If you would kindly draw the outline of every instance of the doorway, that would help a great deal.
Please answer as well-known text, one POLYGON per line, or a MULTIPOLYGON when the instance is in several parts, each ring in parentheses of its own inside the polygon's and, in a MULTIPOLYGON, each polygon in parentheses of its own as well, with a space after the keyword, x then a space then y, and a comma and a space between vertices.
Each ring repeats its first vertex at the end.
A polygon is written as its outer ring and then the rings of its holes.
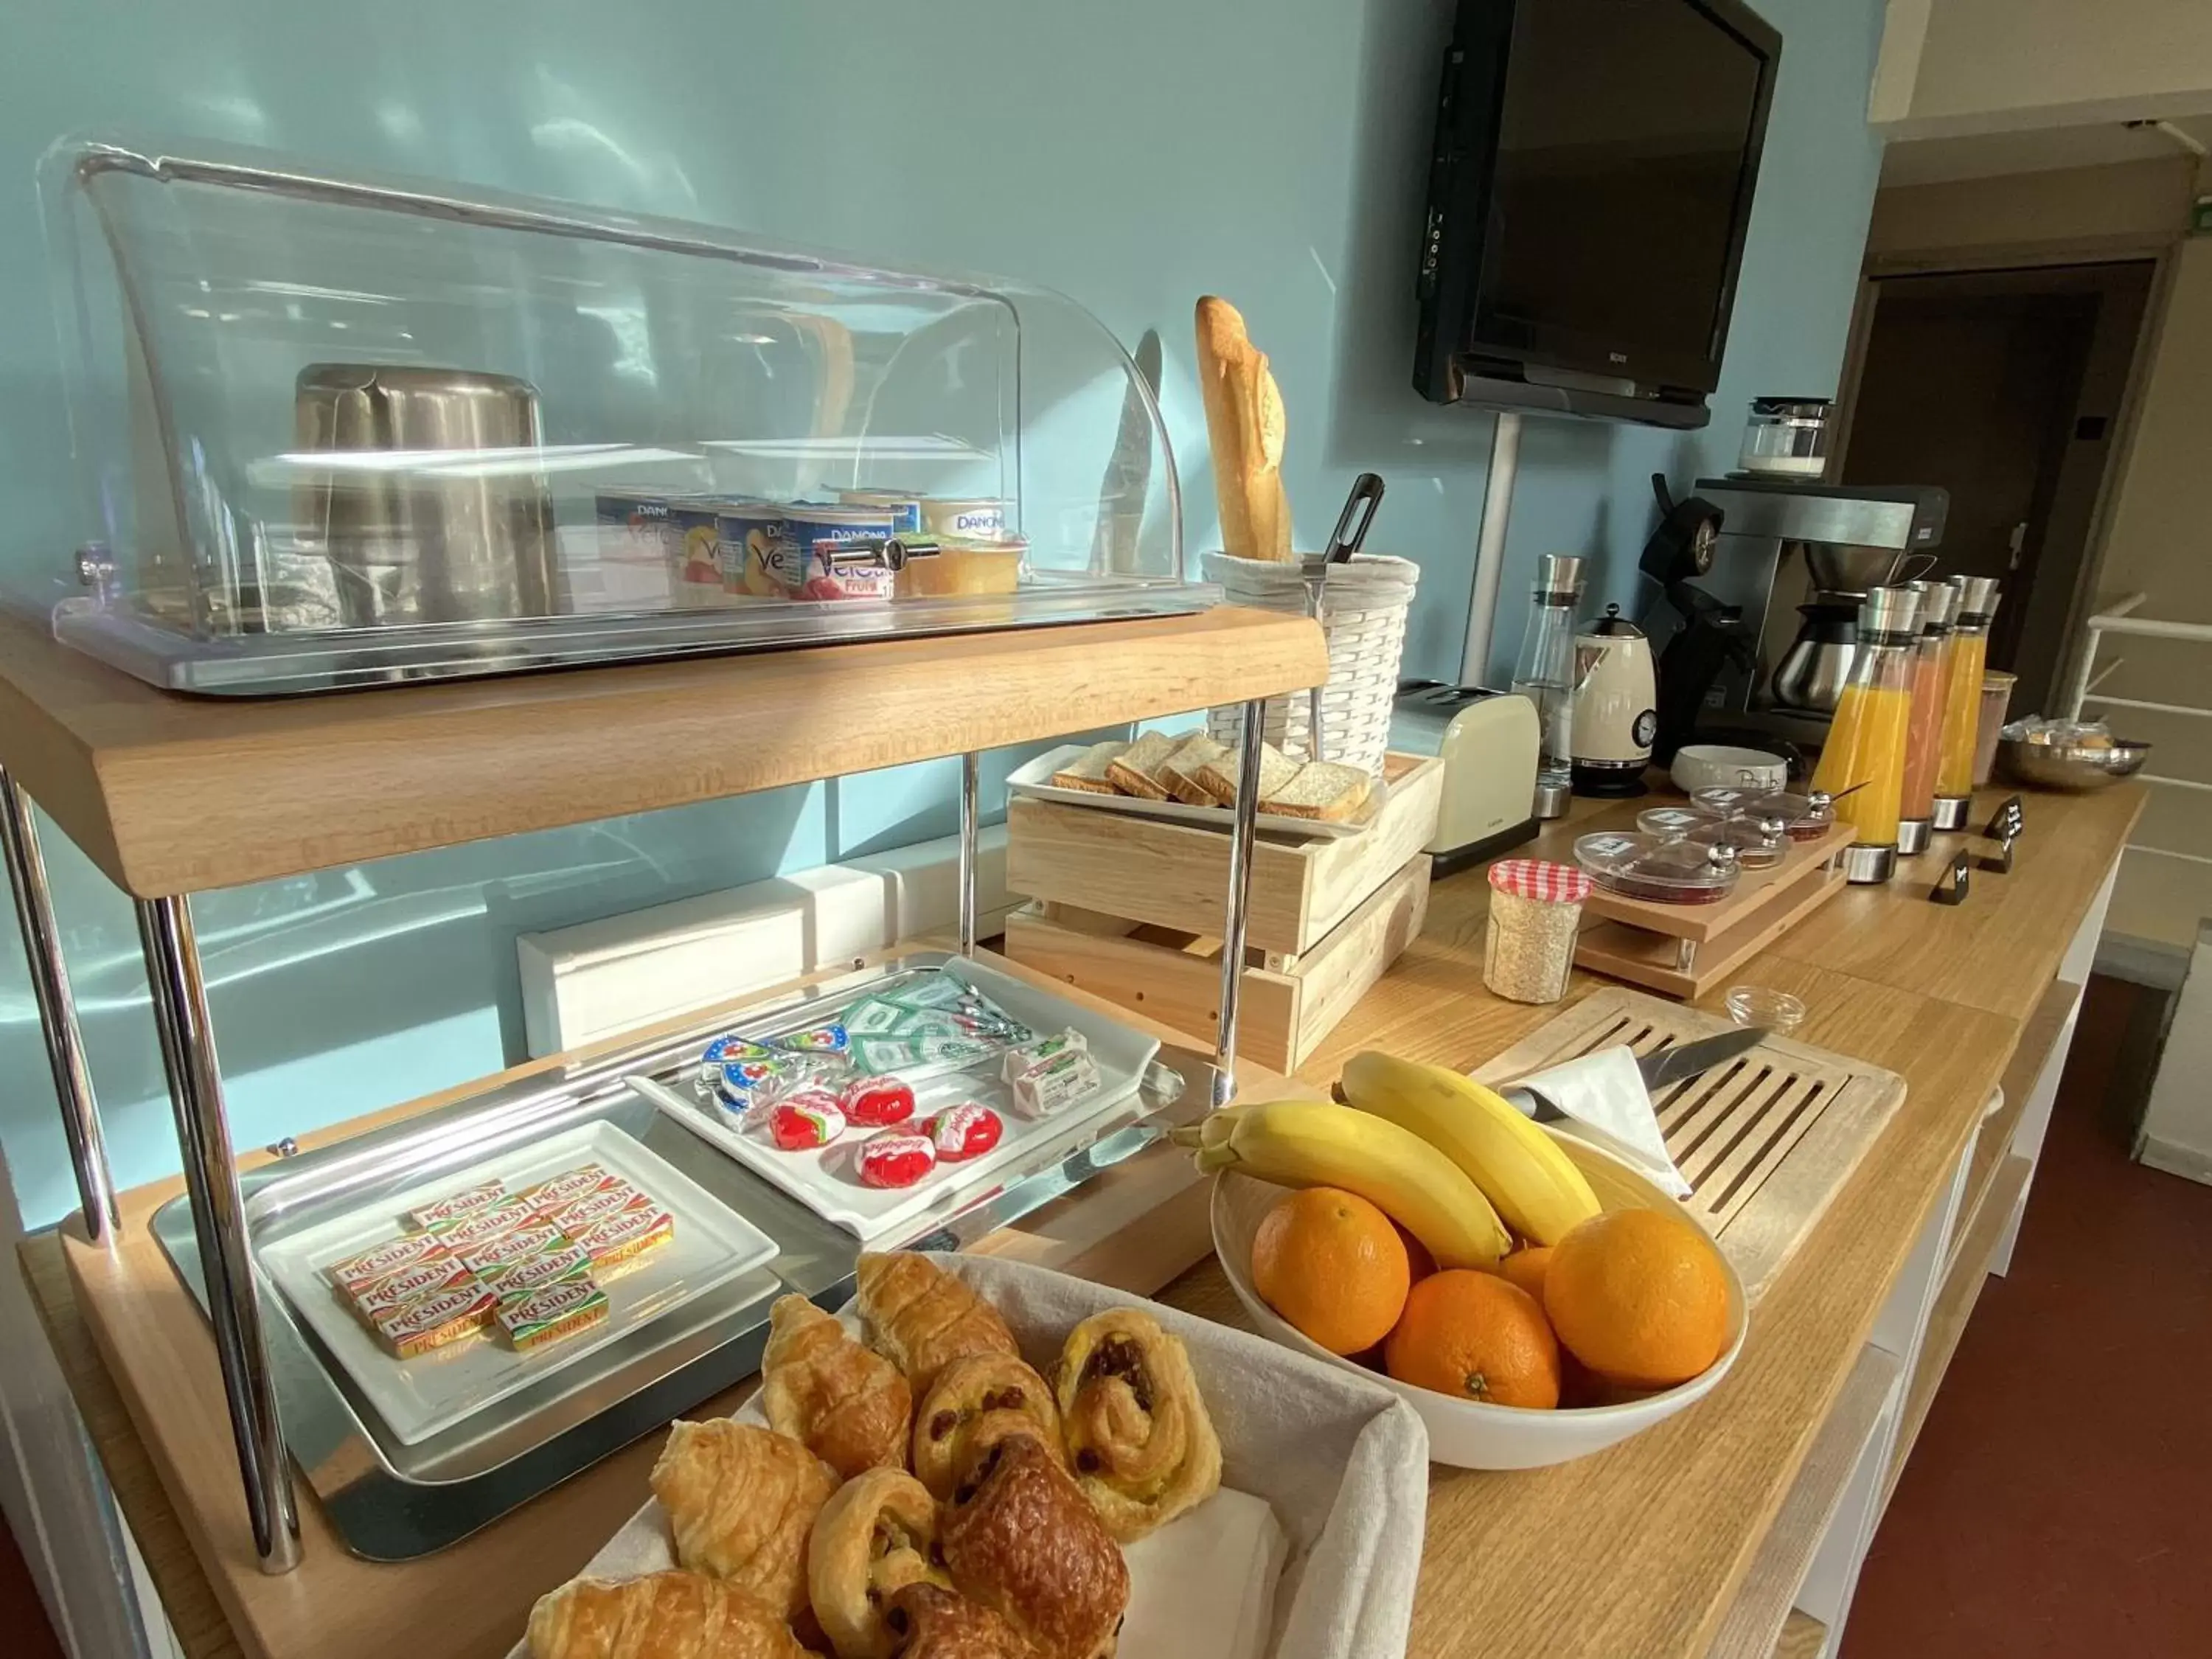
POLYGON ((1947 489, 1951 501, 1936 572, 1997 577, 2003 593, 1990 638, 1989 665, 2016 674, 2012 713, 2049 712, 2077 607, 2087 594, 2092 534, 2156 267, 2150 258, 2047 267, 1875 276, 1868 284, 1871 310, 1839 474, 1843 483, 1936 484, 1947 489))

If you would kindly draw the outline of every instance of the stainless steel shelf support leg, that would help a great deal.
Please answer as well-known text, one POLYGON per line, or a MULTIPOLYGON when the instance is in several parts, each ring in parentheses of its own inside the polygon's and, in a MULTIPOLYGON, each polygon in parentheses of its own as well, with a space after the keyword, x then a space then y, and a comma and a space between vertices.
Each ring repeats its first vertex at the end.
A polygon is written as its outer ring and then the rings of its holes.
POLYGON ((980 756, 974 750, 962 755, 959 822, 957 908, 959 949, 963 957, 972 957, 976 951, 978 917, 977 893, 980 823, 980 756))
POLYGON ((1223 942, 1220 1018, 1217 1038, 1214 1107, 1224 1105, 1234 1097, 1237 1039, 1245 946, 1266 702, 1255 699, 1243 705, 1239 780, 1230 848, 1229 888, 1223 942))
POLYGON ((97 1104, 55 918, 31 802, 3 768, 0 768, 0 838, 25 948, 28 970, 88 1237, 96 1245, 112 1243, 118 1223, 118 1212, 97 1104))
POLYGON ((276 1409, 274 1378, 259 1313, 246 1218, 227 1116, 199 956, 187 899, 179 896, 137 902, 137 910, 158 1030, 176 1120, 192 1218, 206 1280, 207 1298, 257 1553, 264 1572, 288 1572, 299 1563, 301 1550, 289 1461, 276 1409))

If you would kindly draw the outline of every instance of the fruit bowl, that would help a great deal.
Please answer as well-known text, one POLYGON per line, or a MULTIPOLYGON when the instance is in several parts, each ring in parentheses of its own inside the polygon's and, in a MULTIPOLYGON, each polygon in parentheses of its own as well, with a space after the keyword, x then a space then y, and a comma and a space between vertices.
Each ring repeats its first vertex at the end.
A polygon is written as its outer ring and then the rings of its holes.
MULTIPOLYGON (((1226 1278, 1261 1334, 1290 1348, 1372 1379, 1408 1401, 1428 1426, 1431 1461, 1461 1468, 1514 1470, 1553 1465, 1596 1452, 1671 1416, 1711 1392, 1732 1366, 1742 1346, 1748 1320, 1744 1287, 1733 1265, 1721 1255, 1729 1291, 1729 1334, 1721 1355, 1705 1372, 1684 1384, 1626 1402, 1601 1407, 1536 1411, 1462 1400, 1400 1382, 1322 1348, 1275 1314, 1253 1288, 1249 1267, 1254 1237, 1264 1216, 1286 1188, 1236 1171, 1218 1173, 1211 1204, 1212 1237, 1226 1278)), ((1607 1210, 1641 1207, 1666 1211, 1698 1224, 1674 1199, 1627 1165, 1573 1136, 1548 1130, 1581 1170, 1607 1210)))

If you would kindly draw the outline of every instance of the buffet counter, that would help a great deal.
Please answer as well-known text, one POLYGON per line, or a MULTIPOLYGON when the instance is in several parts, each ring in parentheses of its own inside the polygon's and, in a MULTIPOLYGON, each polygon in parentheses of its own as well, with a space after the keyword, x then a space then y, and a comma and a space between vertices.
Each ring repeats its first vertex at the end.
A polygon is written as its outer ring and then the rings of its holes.
MULTIPOLYGON (((1408 1651, 1416 1656, 1609 1656, 1690 1659, 1719 1650, 1738 1599, 1765 1571, 1761 1554, 1897 1281, 1939 1207, 2006 1198, 2003 1181, 1960 1174, 1993 1089, 2021 1100, 2063 1043, 2094 918, 2143 797, 2131 784, 2093 796, 2033 796, 2011 874, 1979 873, 1963 908, 1927 902, 1928 874, 1840 895, 1735 976, 1798 995, 1810 1012, 1797 1039, 1890 1069, 1907 1080, 1907 1099, 1757 1308, 1735 1370, 1705 1401, 1605 1454, 1517 1474, 1433 1469, 1426 1547, 1408 1651)), ((535 1597, 572 1575, 636 1505, 659 1441, 649 1437, 451 1549, 407 1565, 374 1565, 344 1554, 310 1499, 302 1503, 305 1561, 287 1576, 262 1575, 244 1521, 213 1350, 197 1309, 146 1232, 146 1218, 180 1188, 165 1182, 122 1195, 124 1243, 112 1253, 87 1244, 76 1222, 21 1245, 24 1270, 74 1397, 186 1655, 335 1659, 404 1650, 416 1659, 482 1659, 505 1650, 535 1597)), ((1180 1153, 1148 1152, 989 1242, 1001 1249, 1238 1324, 1243 1315, 1208 1251, 1205 1194, 1180 1153)), ((1324 1090, 1350 1054, 1370 1047, 1467 1070, 1502 1052, 1560 1011, 1502 1002, 1482 989, 1480 968, 1488 889, 1479 870, 1435 884, 1423 933, 1298 1073, 1306 1086, 1324 1090)), ((1960 1280, 1975 1291, 1993 1229, 1966 1228, 1960 1280)), ((1904 1386, 1923 1413, 1949 1348, 1932 1348, 1934 1371, 1904 1386)), ((1281 1083, 1245 1069, 1248 1097, 1281 1083)), ((395 1119, 435 1106, 436 1097, 383 1115, 395 1119)), ((1605 982, 1578 972, 1572 999, 1605 982)))

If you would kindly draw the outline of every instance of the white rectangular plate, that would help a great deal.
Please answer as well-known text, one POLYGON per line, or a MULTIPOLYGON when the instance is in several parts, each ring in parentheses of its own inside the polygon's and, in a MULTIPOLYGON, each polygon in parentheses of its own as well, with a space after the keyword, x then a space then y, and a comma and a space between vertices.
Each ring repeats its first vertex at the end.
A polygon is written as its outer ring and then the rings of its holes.
POLYGON ((778 1249, 770 1238, 612 1123, 599 1121, 476 1164, 393 1196, 387 1206, 349 1212, 276 1241, 258 1250, 260 1263, 403 1444, 416 1444, 650 1322, 670 1316, 707 1291, 774 1260, 778 1249), (489 1178, 501 1178, 513 1191, 594 1160, 652 1196, 676 1218, 675 1237, 605 1284, 611 1313, 603 1323, 538 1352, 520 1354, 494 1336, 479 1337, 410 1359, 398 1359, 381 1346, 324 1275, 327 1267, 404 1229, 406 1211, 489 1178))
MULTIPOLYGON (((1020 1022, 1047 1036, 1072 1026, 1084 1036, 1102 1076, 1096 1094, 1044 1120, 1029 1120, 1013 1109, 1010 1091, 999 1079, 1000 1057, 994 1055, 975 1072, 957 1072, 915 1083, 916 1121, 944 1108, 970 1099, 999 1113, 1004 1122, 1004 1137, 992 1152, 962 1163, 943 1163, 911 1188, 869 1188, 860 1181, 853 1159, 867 1131, 850 1131, 827 1147, 799 1152, 781 1152, 763 1134, 744 1133, 696 1098, 688 1077, 672 1086, 642 1077, 629 1079, 632 1087, 684 1127, 724 1151, 826 1219, 866 1242, 912 1231, 935 1212, 952 1211, 991 1187, 995 1174, 1135 1095, 1159 1047, 1158 1042, 976 962, 955 962, 941 969, 975 988, 1020 1022)), ((766 1021, 755 1031, 739 1014, 728 1029, 753 1035, 819 1024, 836 1016, 816 1006, 802 1015, 766 1021)))
MULTIPOLYGON (((1198 806, 1175 800, 1159 801, 1121 794, 1104 794, 1052 786, 1049 779, 1085 751, 1085 745, 1073 744, 1058 747, 1030 761, 1008 775, 1009 793, 1036 799, 1225 830, 1233 825, 1233 809, 1224 806, 1198 806)), ((1334 823, 1261 812, 1255 819, 1258 830, 1272 834, 1342 840, 1363 833, 1372 824, 1389 797, 1386 780, 1372 779, 1367 799, 1350 818, 1334 823)))

